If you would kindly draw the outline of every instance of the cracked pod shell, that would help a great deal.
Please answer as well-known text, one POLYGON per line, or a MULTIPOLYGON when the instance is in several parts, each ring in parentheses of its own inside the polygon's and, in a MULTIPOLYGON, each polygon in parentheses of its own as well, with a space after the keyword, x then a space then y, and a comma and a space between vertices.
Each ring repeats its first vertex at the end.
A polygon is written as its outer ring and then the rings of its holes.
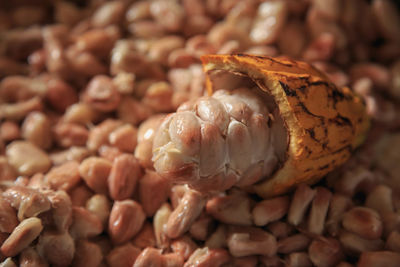
POLYGON ((307 63, 280 58, 276 58, 238 54, 239 55, 207 55, 201 57, 203 68, 206 74, 206 85, 209 95, 213 92, 212 72, 220 70, 251 78, 261 89, 271 95, 278 107, 280 115, 284 122, 288 136, 288 142, 285 160, 271 177, 253 186, 254 191, 263 198, 269 197, 285 193, 294 186, 301 183, 313 184, 329 172, 346 161, 350 156, 353 150, 363 142, 369 127, 369 119, 366 114, 363 101, 347 87, 338 88, 323 74, 307 63))

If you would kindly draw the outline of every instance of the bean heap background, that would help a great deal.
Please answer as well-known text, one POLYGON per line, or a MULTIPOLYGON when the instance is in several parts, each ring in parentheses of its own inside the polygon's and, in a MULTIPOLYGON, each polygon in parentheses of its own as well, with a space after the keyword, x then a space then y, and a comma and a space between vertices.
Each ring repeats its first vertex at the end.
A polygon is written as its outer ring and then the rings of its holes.
POLYGON ((0 219, 0 259, 5 266, 179 266, 400 266, 400 155, 399 115, 400 87, 400 18, 398 7, 390 0, 285 0, 277 1, 237 0, 71 1, 20 0, 0 2, 0 219), (203 54, 240 53, 273 56, 284 55, 309 62, 326 73, 337 86, 349 86, 363 97, 372 120, 371 130, 366 142, 343 167, 333 172, 317 185, 311 187, 303 185, 290 194, 266 200, 235 188, 206 197, 184 186, 171 186, 154 171, 151 158, 154 133, 166 113, 173 112, 184 102, 196 99, 204 94, 204 78, 199 58, 203 54))

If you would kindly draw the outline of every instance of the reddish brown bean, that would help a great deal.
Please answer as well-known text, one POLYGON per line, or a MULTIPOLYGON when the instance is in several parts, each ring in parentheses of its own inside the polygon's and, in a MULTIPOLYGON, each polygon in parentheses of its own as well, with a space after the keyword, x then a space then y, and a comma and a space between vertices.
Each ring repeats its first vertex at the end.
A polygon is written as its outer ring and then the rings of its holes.
POLYGON ((139 164, 138 160, 132 155, 126 154, 122 154, 114 159, 114 160, 109 176, 107 180, 110 197, 115 200, 121 200, 126 199, 131 197, 135 190, 137 182, 140 178, 142 174, 139 164))
POLYGON ((99 266, 102 260, 103 256, 100 247, 94 243, 85 240, 81 240, 81 241, 77 243, 75 254, 72 264, 74 265, 72 266, 83 267, 94 267, 99 266))
POLYGON ((382 236, 383 227, 381 219, 378 213, 371 209, 363 207, 354 207, 343 215, 342 223, 344 228, 349 231, 359 235, 364 238, 373 240, 374 239, 378 239, 382 236))
POLYGON ((47 267, 49 266, 47 262, 41 257, 33 247, 28 247, 22 251, 20 255, 19 260, 20 267, 31 267, 29 266, 38 267, 47 267))
POLYGON ((110 133, 108 140, 111 145, 116 147, 120 150, 124 152, 128 152, 130 153, 134 152, 135 149, 137 144, 137 129, 131 125, 129 124, 125 124, 117 129, 110 133))
POLYGON ((238 225, 251 225, 252 223, 251 204, 250 199, 247 195, 240 192, 232 192, 234 193, 224 196, 217 196, 207 201, 206 207, 206 211, 216 219, 224 223, 238 225))
POLYGON ((253 255, 263 255, 272 256, 276 254, 277 250, 277 243, 275 237, 263 230, 259 228, 251 227, 231 227, 228 235, 227 242, 229 251, 233 256, 238 257, 253 255))
POLYGON ((88 238, 96 236, 103 232, 103 226, 100 218, 86 209, 82 207, 72 207, 72 224, 70 228, 70 232, 71 236, 75 239, 84 238, 88 238))
POLYGON ((112 79, 104 75, 100 75, 93 78, 89 83, 85 91, 84 95, 83 100, 90 105, 96 110, 104 112, 109 112, 115 110, 119 104, 120 100, 120 94, 112 81, 112 79))
POLYGON ((170 189, 168 181, 155 172, 150 170, 146 170, 146 172, 143 176, 139 181, 139 185, 138 189, 139 197, 140 201, 147 216, 153 216, 160 206, 167 200, 170 189), (152 193, 157 192, 157 195, 152 193))
POLYGON ((43 229, 43 226, 41 220, 35 217, 33 217, 24 220, 17 226, 6 240, 5 240, 0 249, 2 254, 8 257, 12 257, 15 256, 32 243, 31 242, 37 238, 43 229))
POLYGON ((102 194, 108 194, 108 189, 107 180, 112 168, 112 164, 107 160, 102 158, 96 157, 89 157, 82 162, 79 166, 79 171, 80 175, 85 182, 91 189, 97 193, 102 194))
POLYGON ((393 252, 387 251, 378 251, 376 252, 366 252, 362 253, 359 260, 357 264, 358 267, 365 267, 369 266, 384 267, 392 267, 399 266, 400 264, 400 253, 393 252))
POLYGON ((108 228, 108 232, 114 244, 121 244, 129 240, 135 236, 139 232, 142 227, 145 220, 145 215, 143 210, 140 204, 132 200, 125 200, 123 201, 118 201, 114 202, 110 215, 108 228))
POLYGON ((53 129, 54 138, 58 145, 62 147, 68 148, 74 146, 82 146, 86 145, 89 136, 89 132, 87 128, 81 125, 73 123, 67 123, 61 122, 54 126, 53 129))
MULTIPOLYGON (((3 141, 8 142, 13 141, 21 136, 20 130, 18 124, 12 121, 5 121, 1 123, 0 128, 0 137, 3 141)), ((22 130, 22 136, 24 136, 24 130, 22 130)))
POLYGON ((263 226, 269 223, 280 219, 285 216, 289 208, 290 201, 288 197, 284 196, 285 197, 280 197, 272 199, 262 201, 256 204, 252 212, 253 218, 255 225, 259 226, 263 226))
POLYGON ((139 233, 136 235, 132 241, 132 244, 139 248, 143 249, 147 247, 156 247, 157 243, 155 235, 153 226, 150 222, 146 221, 145 221, 143 226, 139 233))
POLYGON ((62 234, 50 231, 46 231, 40 235, 38 243, 36 247, 38 252, 40 256, 44 259, 51 265, 65 266, 69 266, 72 262, 74 256, 75 250, 75 246, 74 241, 67 231, 62 234))
POLYGON ((119 246, 113 248, 106 257, 106 260, 109 266, 111 266, 132 267, 140 253, 142 251, 138 248, 129 243, 126 243, 126 244, 119 246))

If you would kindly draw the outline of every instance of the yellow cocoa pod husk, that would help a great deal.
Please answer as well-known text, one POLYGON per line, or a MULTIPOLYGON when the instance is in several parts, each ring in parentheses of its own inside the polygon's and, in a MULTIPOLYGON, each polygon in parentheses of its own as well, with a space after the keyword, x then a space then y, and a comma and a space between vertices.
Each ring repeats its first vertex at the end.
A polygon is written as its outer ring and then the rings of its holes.
POLYGON ((210 95, 214 90, 211 75, 214 71, 227 71, 237 75, 250 77, 263 91, 268 93, 274 100, 279 110, 280 115, 284 122, 288 136, 286 156, 280 167, 269 177, 253 186, 253 190, 262 197, 266 198, 285 193, 300 183, 312 184, 349 159, 353 150, 364 141, 370 123, 362 99, 351 91, 348 87, 338 88, 322 73, 307 63, 283 58, 238 54, 236 55, 206 55, 201 57, 203 68, 206 74, 206 86, 210 95))

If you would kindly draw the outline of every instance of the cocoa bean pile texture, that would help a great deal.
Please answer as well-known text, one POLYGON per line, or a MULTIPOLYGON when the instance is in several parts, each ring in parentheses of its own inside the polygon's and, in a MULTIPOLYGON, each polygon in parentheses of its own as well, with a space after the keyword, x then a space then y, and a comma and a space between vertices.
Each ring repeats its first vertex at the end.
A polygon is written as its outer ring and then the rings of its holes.
MULTIPOLYGON (((125 0, 114 1, 14 0, 0 2, 0 267, 39 266, 199 267, 339 266, 343 267, 400 266, 400 12, 396 1, 382 0, 125 0), (315 186, 300 185, 291 193, 266 200, 237 187, 205 194, 184 185, 171 184, 156 172, 153 165, 153 139, 165 115, 206 94, 200 55, 229 53, 289 57, 308 62, 325 73, 338 87, 347 86, 363 97, 372 120, 371 129, 364 145, 358 149, 345 165, 330 173, 315 186)), ((201 166, 205 174, 212 166, 201 166)))

